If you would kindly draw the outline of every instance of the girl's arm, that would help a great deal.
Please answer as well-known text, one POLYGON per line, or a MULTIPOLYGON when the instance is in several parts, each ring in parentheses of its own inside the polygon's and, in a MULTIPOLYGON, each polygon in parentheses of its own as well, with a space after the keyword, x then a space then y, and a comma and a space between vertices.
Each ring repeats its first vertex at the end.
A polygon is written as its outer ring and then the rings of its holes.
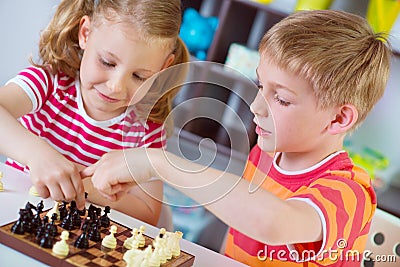
POLYGON ((50 196, 55 200, 76 200, 79 209, 84 207, 84 192, 83 185, 78 170, 75 165, 50 146, 47 142, 23 127, 16 119, 26 114, 32 110, 32 103, 24 90, 14 83, 10 83, 0 89, 0 120, 3 126, 0 132, 0 153, 17 161, 29 167, 31 179, 41 197, 46 198, 50 196))
POLYGON ((140 183, 152 177, 159 177, 204 206, 227 224, 254 239, 272 245, 277 245, 317 241, 322 239, 322 227, 321 220, 315 209, 303 202, 294 200, 288 201, 283 201, 268 191, 260 189, 252 193, 249 192, 249 182, 235 175, 199 165, 159 149, 150 149, 136 148, 119 152, 115 151, 102 158, 99 162, 89 167, 82 172, 82 176, 92 176, 93 183, 100 192, 111 200, 115 200, 137 182, 140 183))

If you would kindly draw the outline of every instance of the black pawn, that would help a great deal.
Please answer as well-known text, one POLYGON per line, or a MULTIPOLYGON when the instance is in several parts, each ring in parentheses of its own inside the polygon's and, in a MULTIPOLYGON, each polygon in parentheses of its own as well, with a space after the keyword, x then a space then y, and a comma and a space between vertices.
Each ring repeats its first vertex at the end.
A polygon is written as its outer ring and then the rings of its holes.
POLYGON ((93 221, 91 227, 89 229, 88 236, 89 240, 96 242, 98 242, 102 240, 101 235, 99 229, 99 225, 98 221, 93 221))
POLYGON ((68 202, 64 201, 61 202, 63 203, 59 206, 60 218, 61 221, 67 216, 68 212, 67 208, 68 202))
POLYGON ((74 243, 74 245, 76 248, 85 249, 89 248, 89 240, 87 236, 87 226, 84 231, 82 233, 76 240, 74 243))
POLYGON ((54 243, 54 237, 50 234, 52 233, 46 232, 41 238, 39 244, 40 247, 47 248, 52 248, 54 243))
POLYGON ((73 218, 73 213, 74 212, 70 211, 60 224, 60 228, 61 227, 66 230, 70 231, 75 229, 73 218))
POLYGON ((58 235, 58 232, 57 227, 55 223, 57 219, 57 217, 58 217, 56 213, 53 213, 51 218, 51 222, 46 225, 46 232, 49 232, 50 235, 54 237, 58 235))
POLYGON ((14 224, 11 228, 11 232, 15 234, 22 235, 25 233, 24 222, 25 221, 27 217, 26 212, 24 209, 20 209, 19 213, 20 215, 19 219, 14 224))
POLYGON ((110 227, 110 220, 107 214, 110 213, 110 208, 109 206, 105 206, 104 210, 104 214, 101 216, 100 221, 102 227, 106 228, 110 227))
POLYGON ((36 232, 36 237, 37 243, 40 243, 40 240, 43 235, 44 235, 46 228, 46 227, 48 223, 48 216, 44 216, 42 222, 41 220, 41 224, 37 227, 36 232))

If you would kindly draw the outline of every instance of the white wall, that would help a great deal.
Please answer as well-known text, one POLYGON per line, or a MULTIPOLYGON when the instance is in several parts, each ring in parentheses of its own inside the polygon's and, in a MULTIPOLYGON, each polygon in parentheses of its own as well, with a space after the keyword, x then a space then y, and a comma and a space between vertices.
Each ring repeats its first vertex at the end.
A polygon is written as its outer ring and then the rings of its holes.
POLYGON ((1 38, 0 49, 0 84, 3 85, 9 79, 15 75, 20 70, 29 65, 29 55, 37 55, 37 47, 40 32, 47 24, 50 19, 53 12, 53 7, 60 2, 57 0, 0 0, 0 34, 1 38))

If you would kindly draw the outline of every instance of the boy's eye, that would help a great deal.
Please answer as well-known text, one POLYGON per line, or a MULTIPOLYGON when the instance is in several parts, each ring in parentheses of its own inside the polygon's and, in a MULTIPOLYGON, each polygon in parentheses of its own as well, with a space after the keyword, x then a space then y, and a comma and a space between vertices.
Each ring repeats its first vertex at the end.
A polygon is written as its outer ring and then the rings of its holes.
POLYGON ((274 96, 274 100, 277 102, 281 105, 286 107, 290 105, 291 103, 280 98, 278 94, 275 94, 274 96))
POLYGON ((263 85, 258 81, 256 84, 257 88, 260 90, 264 89, 263 88, 263 85))

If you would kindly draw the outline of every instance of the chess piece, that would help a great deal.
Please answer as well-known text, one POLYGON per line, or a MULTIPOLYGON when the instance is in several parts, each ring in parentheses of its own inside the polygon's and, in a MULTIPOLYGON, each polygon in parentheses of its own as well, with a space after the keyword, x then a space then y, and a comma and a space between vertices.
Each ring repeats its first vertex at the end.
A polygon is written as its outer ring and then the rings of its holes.
POLYGON ((52 249, 52 252, 57 255, 63 257, 67 256, 69 252, 69 247, 67 243, 65 242, 68 240, 69 236, 69 232, 67 231, 63 231, 60 236, 61 240, 55 243, 52 249))
POLYGON ((110 208, 109 206, 105 206, 104 210, 104 214, 102 215, 100 219, 101 223, 101 226, 105 228, 108 228, 110 225, 110 220, 107 214, 110 213, 110 208))
POLYGON ((183 235, 184 234, 180 231, 175 231, 171 236, 171 246, 172 256, 175 257, 179 257, 180 253, 180 240, 182 239, 183 235))
POLYGON ((4 188, 2 180, 3 176, 3 172, 1 170, 0 172, 0 192, 4 191, 4 188))
POLYGON ((139 247, 144 247, 145 245, 145 238, 143 234, 144 234, 145 230, 145 226, 141 225, 143 226, 140 226, 138 235, 137 235, 136 239, 137 239, 139 243, 139 247))
POLYGON ((117 231, 117 226, 113 225, 111 225, 110 230, 110 234, 104 237, 101 244, 102 244, 103 247, 110 249, 115 249, 116 247, 117 242, 115 237, 114 236, 114 235, 117 231))
POLYGON ((138 231, 138 229, 137 228, 133 228, 131 232, 132 235, 124 241, 124 245, 123 246, 127 249, 132 249, 134 247, 138 248, 139 247, 139 243, 137 239, 138 231))
POLYGON ((54 243, 54 238, 51 234, 50 232, 45 232, 45 233, 41 238, 39 242, 39 246, 45 248, 52 248, 54 243))
POLYGON ((61 205, 59 205, 60 221, 61 221, 67 216, 68 212, 67 208, 68 202, 64 201, 62 201, 61 205))
POLYGON ((20 209, 19 214, 20 215, 19 219, 15 222, 11 228, 11 232, 15 234, 22 235, 25 233, 24 222, 25 222, 27 217, 26 210, 22 209, 20 209))
POLYGON ((33 185, 29 190, 29 194, 33 196, 39 197, 40 196, 35 187, 33 185))
POLYGON ((85 249, 89 248, 89 240, 87 236, 87 227, 86 227, 81 234, 76 240, 74 244, 74 245, 76 248, 85 249))
POLYGON ((55 214, 57 215, 56 220, 59 221, 60 219, 59 203, 60 202, 54 201, 54 205, 51 210, 47 213, 47 216, 50 218, 52 218, 52 215, 55 214))

